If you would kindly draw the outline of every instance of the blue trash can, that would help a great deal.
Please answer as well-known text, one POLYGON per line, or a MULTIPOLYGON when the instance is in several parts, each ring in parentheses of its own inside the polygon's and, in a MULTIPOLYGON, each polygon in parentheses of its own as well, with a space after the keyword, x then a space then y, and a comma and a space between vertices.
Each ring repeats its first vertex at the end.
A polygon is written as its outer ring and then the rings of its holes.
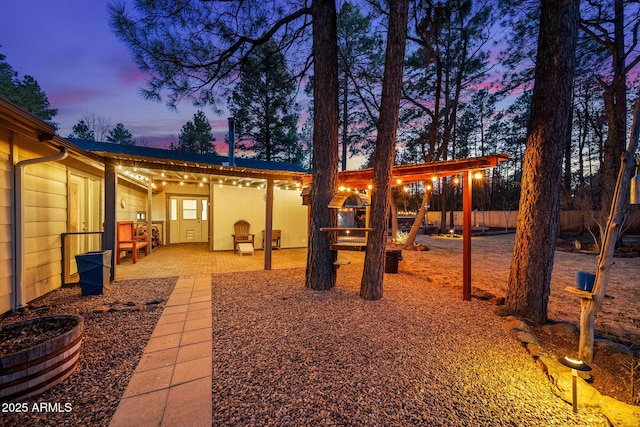
POLYGON ((82 296, 95 295, 102 295, 104 290, 110 285, 110 274, 112 254, 111 250, 96 251, 75 255, 79 277, 79 284, 81 288, 82 296))
POLYGON ((596 275, 586 272, 576 272, 576 288, 589 292, 592 292, 595 281, 596 275))

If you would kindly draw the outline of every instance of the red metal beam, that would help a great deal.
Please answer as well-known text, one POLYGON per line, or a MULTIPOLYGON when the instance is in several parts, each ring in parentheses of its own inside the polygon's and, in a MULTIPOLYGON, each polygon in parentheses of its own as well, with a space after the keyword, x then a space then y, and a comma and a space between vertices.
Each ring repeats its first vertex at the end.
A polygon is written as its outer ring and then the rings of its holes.
POLYGON ((473 176, 469 171, 465 171, 463 178, 463 301, 471 301, 471 225, 472 203, 472 192, 473 176))

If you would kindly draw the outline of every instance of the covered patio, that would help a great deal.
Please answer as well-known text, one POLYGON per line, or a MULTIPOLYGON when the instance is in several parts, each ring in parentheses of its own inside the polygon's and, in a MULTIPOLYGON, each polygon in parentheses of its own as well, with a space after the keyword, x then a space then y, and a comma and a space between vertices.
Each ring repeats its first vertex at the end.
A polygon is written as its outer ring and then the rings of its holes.
MULTIPOLYGON (((186 244, 184 245, 161 246, 154 250, 153 255, 148 257, 140 256, 137 263, 133 264, 130 257, 123 259, 116 271, 116 280, 124 280, 175 276, 184 277, 200 277, 206 275, 247 271, 258 271, 264 269, 265 251, 256 250, 253 256, 241 256, 230 251, 210 252, 206 244, 186 244)), ((305 268, 307 248, 272 250, 272 269, 305 268)), ((353 263, 362 263, 364 258, 364 252, 350 252, 340 256, 353 263)))

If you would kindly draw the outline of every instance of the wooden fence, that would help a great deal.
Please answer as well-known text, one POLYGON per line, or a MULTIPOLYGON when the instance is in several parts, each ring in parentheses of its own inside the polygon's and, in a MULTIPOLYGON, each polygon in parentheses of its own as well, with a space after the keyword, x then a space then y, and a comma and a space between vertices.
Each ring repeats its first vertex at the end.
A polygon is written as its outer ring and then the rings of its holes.
MULTIPOLYGON (((499 228, 515 228, 517 220, 518 211, 478 211, 474 210, 472 213, 472 226, 499 228)), ((561 230, 567 232, 578 232, 582 230, 586 231, 587 224, 591 224, 593 230, 598 230, 592 217, 599 212, 576 211, 560 211, 560 222, 561 230)), ((640 208, 634 207, 629 210, 624 226, 627 233, 640 234, 640 208)), ((431 224, 439 225, 441 220, 441 213, 428 211, 428 222, 431 224)), ((459 227, 462 223, 462 211, 454 211, 454 224, 459 227)), ((449 223, 450 213, 447 213, 447 221, 449 223)))

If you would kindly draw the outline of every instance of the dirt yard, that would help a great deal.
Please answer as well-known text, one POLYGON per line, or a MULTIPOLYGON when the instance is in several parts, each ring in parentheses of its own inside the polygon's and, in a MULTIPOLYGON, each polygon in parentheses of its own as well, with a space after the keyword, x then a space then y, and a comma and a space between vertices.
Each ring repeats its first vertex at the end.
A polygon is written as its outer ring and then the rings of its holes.
MULTIPOLYGON (((640 257, 616 257, 607 289, 606 298, 596 320, 596 337, 608 338, 613 341, 622 343, 622 348, 629 348, 637 353, 640 349, 640 288, 637 275, 640 271, 640 257)), ((426 276, 428 281, 435 285, 448 286, 460 289, 460 298, 462 298, 462 238, 419 236, 417 242, 428 246, 429 252, 402 251, 404 259, 399 266, 403 271, 426 276)), ((514 241, 514 233, 490 236, 480 236, 472 238, 472 285, 474 294, 480 294, 484 291, 499 297, 505 296, 514 241)), ((555 256, 548 310, 549 322, 567 322, 579 326, 580 304, 578 297, 564 290, 568 286, 575 287, 575 276, 577 271, 595 272, 597 265, 597 253, 568 252, 557 250, 555 256)), ((629 381, 628 370, 624 364, 629 362, 618 353, 596 346, 594 365, 594 386, 603 393, 630 403, 631 398, 628 387, 625 383, 629 381)), ((567 338, 542 334, 538 337, 547 350, 557 355, 576 355, 578 351, 578 337, 567 338)))

